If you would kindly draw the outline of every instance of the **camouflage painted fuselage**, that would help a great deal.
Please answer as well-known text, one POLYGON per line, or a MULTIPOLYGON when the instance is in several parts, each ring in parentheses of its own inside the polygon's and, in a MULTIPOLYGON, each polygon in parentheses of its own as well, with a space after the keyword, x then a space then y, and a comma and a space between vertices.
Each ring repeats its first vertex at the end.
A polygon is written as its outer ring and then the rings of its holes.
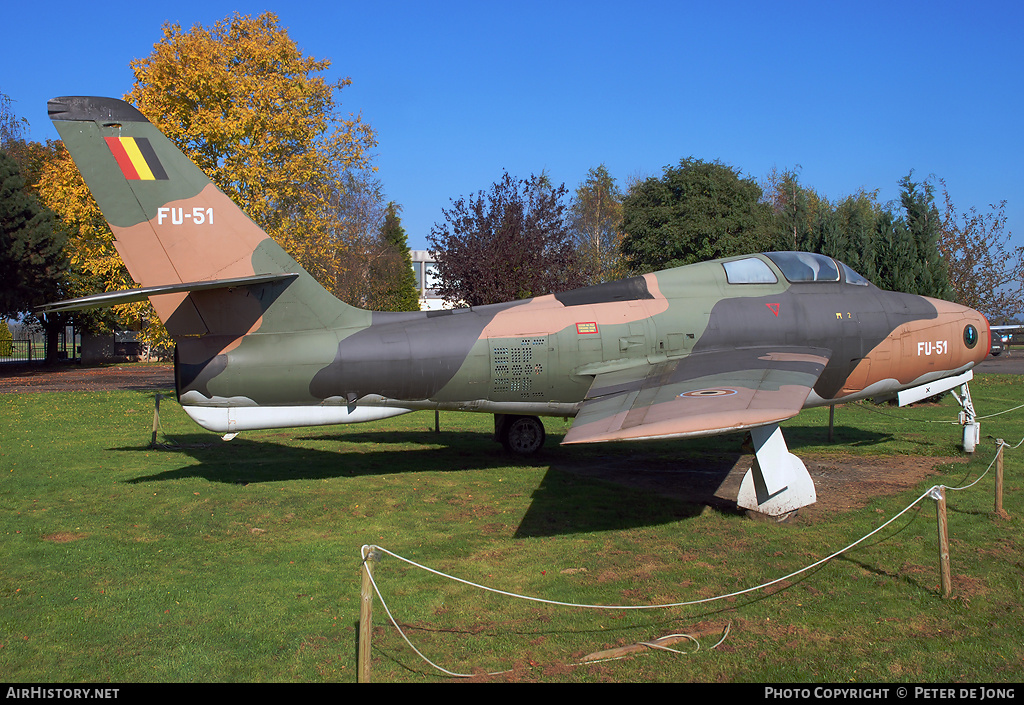
POLYGON ((986 354, 989 337, 986 319, 970 309, 927 298, 882 291, 819 255, 806 260, 814 268, 835 269, 833 279, 791 281, 777 262, 797 255, 760 255, 703 263, 569 292, 503 304, 425 313, 375 313, 354 308, 336 300, 228 199, 144 117, 121 100, 75 97, 52 100, 50 114, 111 226, 122 258, 176 341, 176 381, 181 405, 204 427, 225 432, 257 428, 365 421, 422 408, 577 417, 566 442, 715 434, 779 422, 807 406, 885 394, 968 370, 986 354), (734 279, 726 269, 742 259, 740 271, 758 271, 753 279, 734 279))
MULTIPOLYGON (((796 350, 826 363, 801 407, 889 393, 970 368, 985 352, 983 345, 968 346, 963 337, 965 325, 976 325, 979 340, 987 340, 984 318, 953 304, 839 281, 790 284, 780 275, 776 284, 729 284, 720 262, 708 262, 576 291, 512 303, 428 313, 372 313, 361 325, 301 332, 258 331, 223 345, 213 340, 179 340, 179 393, 185 406, 294 406, 389 407, 397 410, 434 408, 499 413, 575 416, 598 375, 643 370, 626 381, 639 388, 655 369, 663 385, 696 381, 693 391, 757 386, 764 370, 785 367, 786 361, 764 360, 761 370, 744 358, 731 366, 722 362, 742 350, 796 350)), ((719 400, 711 392, 692 398, 700 416, 719 400)), ((722 424, 706 429, 697 424, 668 435, 697 435, 722 431, 722 424)), ((739 418, 727 428, 749 427, 753 422, 739 418)), ((800 360, 792 372, 799 376, 806 361, 800 360)), ((287 425, 288 413, 282 408, 281 422, 287 425)))

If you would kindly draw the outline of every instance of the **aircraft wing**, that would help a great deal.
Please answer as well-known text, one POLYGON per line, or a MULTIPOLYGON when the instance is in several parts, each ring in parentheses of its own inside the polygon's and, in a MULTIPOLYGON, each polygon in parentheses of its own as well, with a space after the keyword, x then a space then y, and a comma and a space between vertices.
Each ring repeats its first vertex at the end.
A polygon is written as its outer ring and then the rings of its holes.
POLYGON ((586 398, 563 444, 609 441, 712 435, 775 423, 790 418, 799 412, 831 355, 828 349, 790 346, 744 348, 696 353, 682 358, 652 364, 647 362, 625 369, 596 375, 586 398))

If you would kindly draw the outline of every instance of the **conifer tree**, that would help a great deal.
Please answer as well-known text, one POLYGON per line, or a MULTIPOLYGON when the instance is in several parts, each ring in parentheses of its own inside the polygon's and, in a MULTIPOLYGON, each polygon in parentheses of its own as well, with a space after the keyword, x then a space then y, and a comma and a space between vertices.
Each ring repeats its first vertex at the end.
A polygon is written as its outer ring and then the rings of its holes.
POLYGON ((901 201, 904 221, 908 236, 911 241, 915 259, 914 267, 915 288, 912 292, 937 298, 949 299, 951 295, 948 273, 940 254, 939 246, 942 235, 942 220, 934 201, 934 190, 931 184, 926 181, 920 184, 913 182, 911 173, 901 180, 901 201))
POLYGON ((13 315, 28 312, 34 307, 60 298, 62 278, 66 271, 66 260, 62 251, 66 239, 57 227, 52 213, 39 205, 35 198, 27 193, 16 162, 4 151, 0 151, 0 315, 13 315))
MULTIPOLYGON (((42 207, 33 196, 27 193, 16 162, 5 150, 0 150, 0 316, 6 317, 29 313, 36 306, 63 298, 63 284, 68 266, 64 251, 66 237, 57 226, 52 212, 42 207)), ((43 321, 48 334, 47 360, 54 361, 56 356, 56 333, 63 324, 63 317, 50 315, 43 321)))
POLYGON ((402 208, 394 202, 388 202, 379 236, 383 255, 372 267, 371 278, 377 282, 376 301, 374 307, 379 310, 396 311, 412 311, 419 310, 419 295, 406 235, 399 214, 402 208))

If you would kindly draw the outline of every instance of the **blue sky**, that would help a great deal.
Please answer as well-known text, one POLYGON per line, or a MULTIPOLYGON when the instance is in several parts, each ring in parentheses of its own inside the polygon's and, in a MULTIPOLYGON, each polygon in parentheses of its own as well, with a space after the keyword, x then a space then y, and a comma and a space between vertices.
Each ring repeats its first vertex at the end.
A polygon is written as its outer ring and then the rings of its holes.
POLYGON ((506 171, 521 178, 544 170, 573 191, 591 167, 604 163, 621 185, 632 176, 659 176, 663 168, 687 156, 722 161, 757 179, 776 169, 799 168, 802 182, 834 200, 863 188, 879 189, 882 201, 898 197, 898 181, 912 169, 918 178, 942 177, 960 211, 1006 200, 1015 243, 1024 245, 1024 65, 1019 42, 1024 26, 1024 3, 1014 2, 547 2, 317 2, 264 3, 187 0, 119 5, 57 2, 6 4, 1 14, 5 31, 0 68, 0 90, 13 100, 16 113, 30 120, 30 139, 57 138, 46 116, 46 100, 59 95, 124 95, 134 83, 129 61, 149 55, 165 22, 210 25, 236 12, 253 15, 272 10, 305 54, 332 61, 330 76, 354 80, 341 96, 344 110, 361 114, 378 132, 377 166, 389 200, 400 202, 411 247, 420 249, 451 199, 487 188, 506 171))

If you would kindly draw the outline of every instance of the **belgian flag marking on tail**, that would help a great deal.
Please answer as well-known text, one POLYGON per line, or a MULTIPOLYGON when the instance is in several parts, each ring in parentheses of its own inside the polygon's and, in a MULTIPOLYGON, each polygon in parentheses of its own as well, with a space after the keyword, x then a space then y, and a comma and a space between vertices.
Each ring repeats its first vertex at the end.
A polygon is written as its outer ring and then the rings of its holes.
POLYGON ((148 139, 141 137, 137 138, 129 137, 105 137, 105 141, 127 180, 168 180, 168 177, 148 139))

